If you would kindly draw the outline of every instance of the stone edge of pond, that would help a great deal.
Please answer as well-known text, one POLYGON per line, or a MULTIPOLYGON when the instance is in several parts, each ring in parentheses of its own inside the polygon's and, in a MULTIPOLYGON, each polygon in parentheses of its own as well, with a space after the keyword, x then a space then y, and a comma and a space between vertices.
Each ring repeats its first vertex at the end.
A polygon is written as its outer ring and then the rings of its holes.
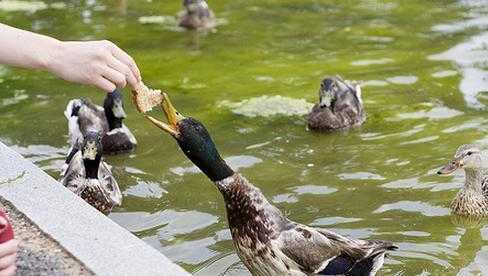
POLYGON ((45 234, 51 238, 88 269, 97 275, 191 275, 155 249, 90 206, 32 163, 0 142, 0 198, 15 207, 15 209, 25 216, 45 234))

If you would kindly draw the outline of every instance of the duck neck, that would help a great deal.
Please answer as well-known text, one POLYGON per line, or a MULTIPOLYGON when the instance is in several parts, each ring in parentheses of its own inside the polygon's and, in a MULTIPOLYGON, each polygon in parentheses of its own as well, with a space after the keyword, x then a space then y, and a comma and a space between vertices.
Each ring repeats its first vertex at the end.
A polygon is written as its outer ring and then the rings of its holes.
POLYGON ((83 160, 85 169, 86 177, 88 179, 98 179, 98 171, 100 163, 100 157, 98 157, 94 160, 86 159, 83 160))
POLYGON ((254 186, 238 173, 236 173, 231 176, 219 181, 215 182, 223 197, 226 204, 227 213, 229 225, 233 238, 237 235, 250 237, 254 240, 257 239, 264 244, 275 235, 278 235, 279 231, 290 226, 291 224, 276 207, 269 203, 259 189, 254 186))
POLYGON ((209 140, 205 141, 198 145, 198 149, 196 146, 189 146, 189 144, 183 142, 177 141, 185 155, 206 175, 209 179, 215 182, 222 180, 234 174, 234 172, 228 165, 221 157, 215 147, 213 141, 209 140), (195 154, 197 150, 201 154, 195 154))
POLYGON ((117 118, 114 114, 111 108, 104 107, 105 116, 106 116, 108 124, 109 124, 109 130, 111 130, 116 129, 122 127, 122 118, 117 118))
POLYGON ((480 169, 474 169, 469 168, 465 169, 465 174, 466 176, 464 189, 476 192, 482 193, 482 183, 485 176, 486 170, 480 169))

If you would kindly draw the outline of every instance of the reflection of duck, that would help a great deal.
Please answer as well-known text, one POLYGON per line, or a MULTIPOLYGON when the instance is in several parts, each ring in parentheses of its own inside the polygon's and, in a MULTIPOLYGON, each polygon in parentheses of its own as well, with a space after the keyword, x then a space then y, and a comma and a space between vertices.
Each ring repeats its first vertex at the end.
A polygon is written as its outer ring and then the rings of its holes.
POLYGON ((215 183, 222 194, 226 204, 229 226, 238 255, 253 275, 304 275, 317 274, 334 275, 338 274, 353 275, 373 275, 379 270, 383 263, 385 252, 396 248, 392 243, 385 241, 367 241, 348 238, 329 231, 310 227, 290 221, 275 207, 269 203, 260 190, 247 181, 244 177, 232 170, 220 156, 206 128, 197 120, 185 117, 178 113, 171 104, 165 93, 162 105, 169 124, 157 120, 150 116, 146 116, 156 125, 173 136, 186 156, 208 176, 215 183))
POLYGON ((205 0, 183 0, 183 5, 185 9, 179 17, 179 26, 187 29, 198 30, 205 30, 212 29, 215 25, 215 18, 213 13, 205 0))
POLYGON ((120 206, 122 201, 122 196, 119 187, 108 166, 102 159, 102 147, 100 134, 96 132, 88 132, 85 136, 81 148, 75 149, 72 157, 64 175, 60 182, 69 189, 101 212, 106 213, 110 212, 114 206, 120 206))
POLYGON ((118 12, 122 15, 126 15, 127 13, 127 0, 117 0, 116 3, 117 8, 118 12))
MULTIPOLYGON (((452 261, 450 261, 451 266, 457 270, 458 270, 457 275, 466 275, 466 273, 460 273, 464 270, 470 267, 471 269, 475 268, 475 271, 477 271, 476 267, 481 268, 485 267, 482 260, 481 264, 477 260, 476 256, 479 254, 481 256, 485 255, 486 251, 485 247, 486 243, 483 238, 481 234, 480 227, 472 227, 463 229, 459 227, 457 228, 459 232, 464 230, 459 240, 459 245, 456 251, 457 254, 454 254, 452 261)), ((486 275, 482 271, 481 275, 486 275)), ((478 273, 474 273, 475 276, 478 273)))
POLYGON ((322 82, 319 91, 319 96, 320 102, 314 106, 308 117, 308 125, 310 129, 324 131, 347 128, 348 127, 360 125, 364 122, 366 118, 363 107, 361 96, 361 89, 358 84, 354 85, 337 76, 325 78, 322 82))
POLYGON ((458 149, 453 158, 449 163, 438 171, 438 174, 449 174, 460 168, 464 169, 466 177, 464 186, 458 193, 450 205, 451 210, 456 214, 463 215, 485 216, 488 215, 488 183, 487 170, 484 166, 483 162, 486 161, 480 149, 474 145, 461 145, 458 149))
POLYGON ((90 130, 101 132, 103 149, 104 153, 117 153, 129 151, 136 147, 137 142, 130 130, 122 122, 126 115, 123 106, 122 95, 120 91, 116 90, 114 92, 108 93, 104 101, 103 108, 94 104, 87 100, 83 99, 77 99, 71 100, 68 104, 65 112, 65 116, 68 120, 69 124, 69 131, 70 143, 73 148, 78 143, 83 143, 83 136, 90 130))

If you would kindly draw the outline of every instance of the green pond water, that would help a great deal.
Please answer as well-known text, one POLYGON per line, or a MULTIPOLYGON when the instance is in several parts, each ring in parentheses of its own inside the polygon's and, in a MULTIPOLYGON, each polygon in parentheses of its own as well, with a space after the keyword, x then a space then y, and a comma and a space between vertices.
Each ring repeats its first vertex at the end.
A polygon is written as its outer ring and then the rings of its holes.
MULTIPOLYGON (((262 190, 264 194, 293 220, 359 238, 392 240, 400 247, 388 257, 380 275, 488 275, 488 221, 473 225, 456 222, 447 206, 465 180, 461 171, 450 177, 438 177, 434 172, 452 156, 459 144, 488 141, 487 97, 481 92, 488 91, 488 4, 484 1, 365 0, 357 1, 267 0, 209 1, 222 23, 217 31, 199 36, 176 29, 173 17, 181 9, 179 1, 127 1, 108 1, 89 0, 57 2, 0 3, 0 21, 67 40, 109 39, 121 46, 137 60, 146 84, 169 92, 176 107, 183 113, 198 118, 208 127, 223 157, 262 190), (362 127, 341 133, 320 134, 307 131, 303 114, 316 99, 320 78, 329 74, 362 81, 367 121, 362 127)), ((145 121, 129 102, 129 93, 126 89, 127 126, 132 129, 140 145, 132 154, 107 156, 125 196, 123 206, 115 210, 110 217, 195 275, 248 275, 235 253, 227 226, 224 204, 218 191, 183 155, 173 139, 145 121)), ((67 83, 45 73, 0 67, 0 139, 57 178, 67 149, 67 122, 62 114, 68 101, 77 97, 87 97, 100 104, 105 94, 93 88, 67 83)))

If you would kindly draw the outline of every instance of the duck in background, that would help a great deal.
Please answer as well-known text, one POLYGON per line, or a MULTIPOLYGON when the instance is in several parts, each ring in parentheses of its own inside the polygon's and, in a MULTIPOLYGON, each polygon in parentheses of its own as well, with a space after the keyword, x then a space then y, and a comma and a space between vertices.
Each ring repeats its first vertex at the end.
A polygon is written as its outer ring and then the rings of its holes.
POLYGON ((458 148, 452 160, 446 165, 438 171, 438 174, 445 175, 451 174, 458 169, 463 169, 465 172, 465 181, 464 185, 451 203, 450 207, 453 213, 464 216, 473 216, 484 217, 488 216, 488 159, 485 153, 481 150, 479 146, 469 144, 467 145, 463 145, 458 148))
POLYGON ((397 249, 391 242, 378 240, 374 241, 367 241, 345 237, 327 230, 311 227, 294 222, 286 218, 283 213, 269 202, 264 196, 261 191, 240 174, 233 171, 220 156, 205 126, 195 119, 183 116, 175 110, 164 92, 162 106, 169 124, 162 122, 150 116, 145 115, 151 122, 174 138, 183 152, 217 187, 223 196, 227 212, 229 226, 237 253, 240 258, 253 275, 373 275, 382 267, 386 251, 397 249))
MULTIPOLYGON (((123 119, 127 117, 123 107, 123 98, 122 94, 118 89, 111 93, 107 93, 106 97, 104 101, 103 107, 96 105, 85 99, 73 99, 68 104, 64 114, 68 121, 68 130, 70 146, 71 146, 70 153, 77 145, 83 144, 83 138, 89 130, 93 130, 97 131, 102 135, 103 154, 114 154, 126 152, 134 149, 137 145, 137 141, 132 133, 123 123, 123 119)), ((67 165, 70 160, 65 161, 67 165)))
POLYGON ((213 29, 216 25, 216 20, 214 15, 212 11, 205 0, 183 0, 184 11, 181 12, 179 16, 179 21, 178 25, 189 30, 208 30, 213 29))
POLYGON ((107 164, 103 161, 102 154, 102 139, 99 133, 95 131, 87 131, 84 137, 81 147, 77 147, 71 152, 72 156, 64 174, 60 181, 63 185, 101 212, 107 214, 111 211, 114 206, 120 206, 122 202, 122 195, 118 185, 107 164))
POLYGON ((361 96, 361 88, 358 84, 345 81, 339 76, 334 77, 328 77, 323 80, 319 89, 319 103, 315 104, 308 116, 308 126, 311 130, 322 131, 329 131, 347 128, 360 125, 365 121, 366 117, 361 96))

